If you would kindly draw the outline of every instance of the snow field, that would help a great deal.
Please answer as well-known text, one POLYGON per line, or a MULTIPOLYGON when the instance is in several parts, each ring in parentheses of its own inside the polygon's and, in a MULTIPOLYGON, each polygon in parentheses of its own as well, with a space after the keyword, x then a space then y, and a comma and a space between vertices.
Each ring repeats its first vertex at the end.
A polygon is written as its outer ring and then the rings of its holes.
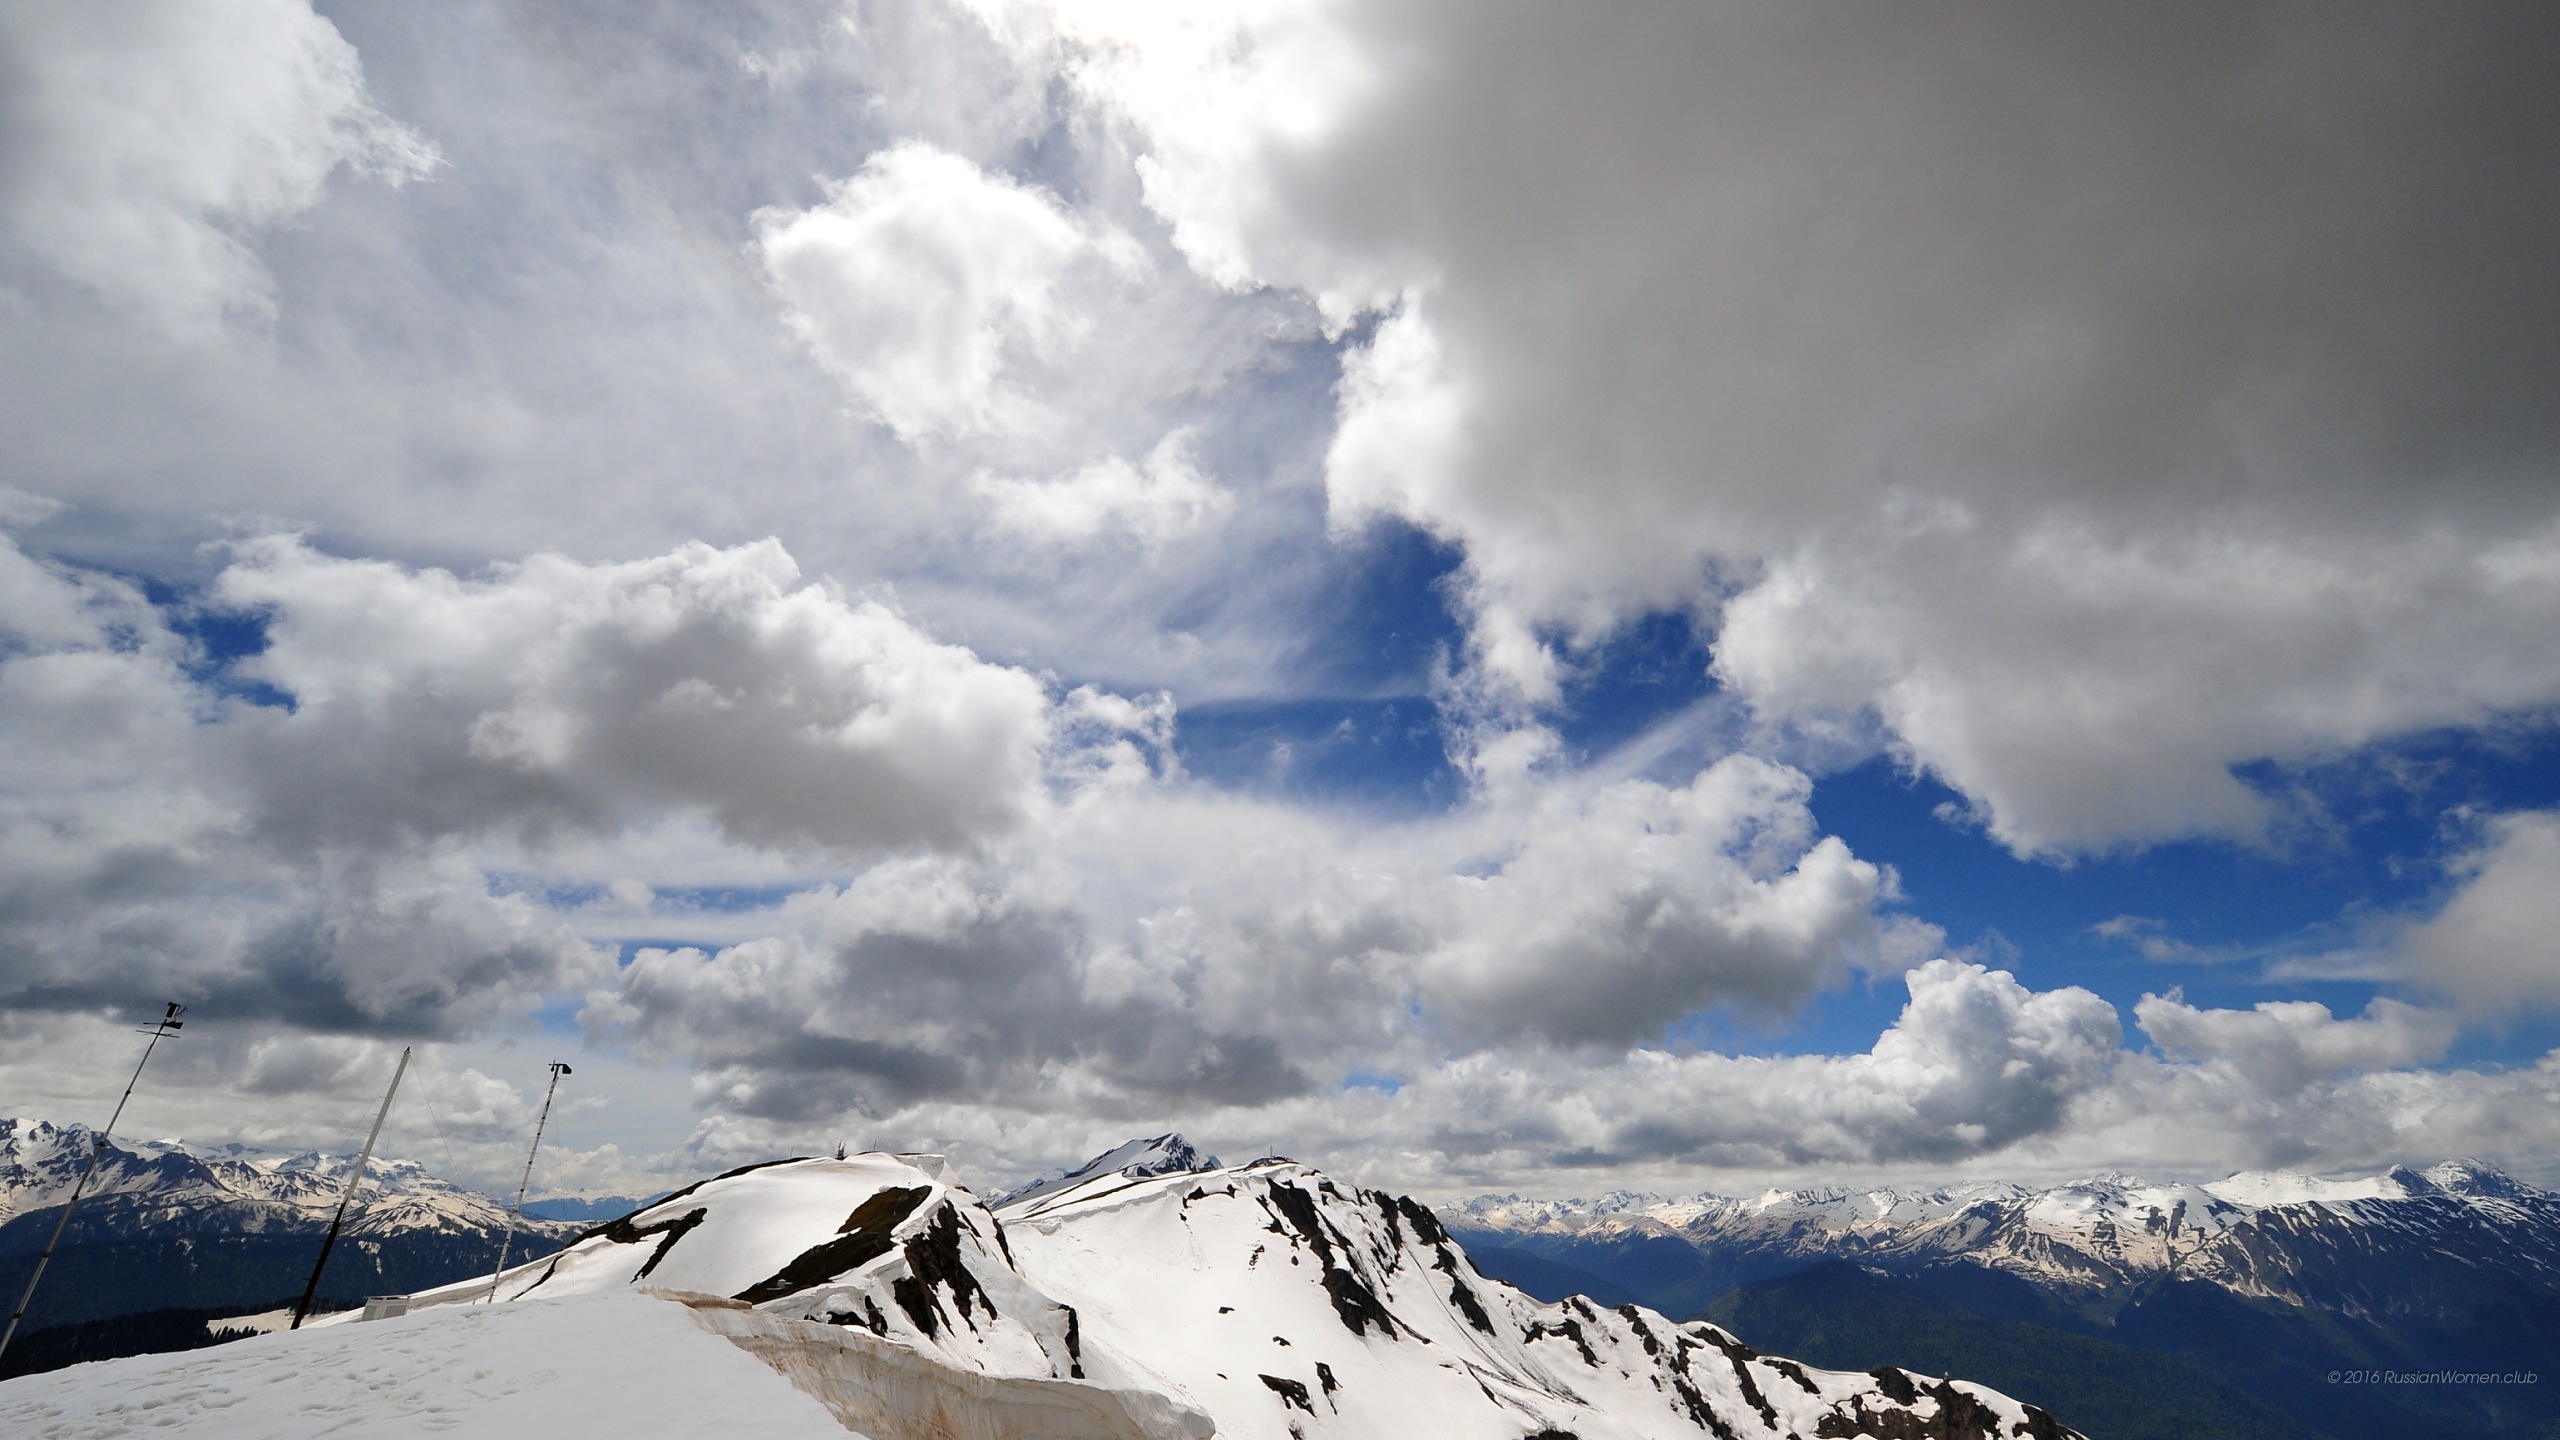
POLYGON ((499 1306, 445 1307, 394 1319, 254 1337, 206 1350, 81 1366, 0 1383, 0 1434, 16 1440, 114 1440, 118 1437, 179 1435, 194 1440, 304 1440, 306 1436, 397 1437, 461 1434, 475 1440, 651 1440, 735 1434, 766 1440, 843 1440, 850 1433, 826 1408, 755 1357, 696 1322, 686 1307, 628 1291, 499 1306))

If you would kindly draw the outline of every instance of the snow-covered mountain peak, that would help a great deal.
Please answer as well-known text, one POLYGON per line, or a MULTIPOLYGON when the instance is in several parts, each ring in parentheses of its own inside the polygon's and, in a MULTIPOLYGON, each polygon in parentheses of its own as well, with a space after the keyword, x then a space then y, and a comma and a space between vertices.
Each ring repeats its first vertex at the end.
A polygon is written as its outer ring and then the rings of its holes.
POLYGON ((2378 1175, 2339 1179, 2319 1177, 2292 1171, 2243 1171, 2201 1187, 2227 1202, 2253 1210, 2277 1206, 2338 1203, 2374 1199, 2399 1199, 2436 1188, 2416 1172, 2397 1165, 2378 1175))
POLYGON ((1513 1440, 1525 1435, 1735 1437, 1966 1433, 2003 1437, 2066 1434, 2049 1416, 1970 1386, 1914 1389, 1900 1371, 1840 1375, 1763 1357, 1711 1324, 1682 1324, 1632 1305, 1610 1310, 1578 1298, 1551 1306, 1482 1276, 1433 1213, 1410 1199, 1338 1184, 1311 1166, 1280 1159, 1160 1178, 1103 1174, 1001 1207, 1022 1271, 1084 1317, 1085 1333, 1154 1368, 1181 1397, 1216 1417, 1220 1435, 1256 1439, 1425 1436, 1513 1440))
POLYGON ((991 1203, 996 1209, 1072 1186, 1098 1176, 1112 1175, 1139 1177, 1193 1173, 1220 1168, 1218 1158, 1200 1151, 1177 1132, 1132 1139, 1072 1168, 1049 1174, 997 1196, 991 1203))
MULTIPOLYGON (((932 1157, 865 1154, 842 1159, 806 1158, 748 1167, 685 1188, 628 1216, 589 1230, 548 1260, 511 1269, 495 1289, 499 1302, 646 1289, 724 1298, 771 1315, 857 1327, 949 1366, 980 1374, 1081 1379, 1088 1373, 1073 1316, 1020 1278, 994 1217, 932 1157)), ((415 1297, 419 1306, 480 1303, 491 1295, 485 1276, 415 1297)))
MULTIPOLYGON (((1716 1327, 1577 1299, 1549 1306, 1482 1276, 1431 1212, 1411 1199, 1340 1185, 1308 1165, 1277 1157, 1217 1168, 1172 1136, 1118 1150, 996 1210, 905 1156, 780 1161, 712 1178, 581 1236, 555 1257, 509 1271, 495 1295, 505 1308, 608 1294, 659 1291, 825 1400, 850 1427, 876 1437, 1009 1433, 1199 1440, 1211 1432, 1237 1440, 1402 1440, 1411 1435, 1489 1440, 1564 1433, 1590 1440, 1762 1440, 1871 1433, 2057 1440, 2069 1434, 2046 1414, 1975 1386, 1886 1371, 1840 1375, 1760 1355, 1716 1327), (980 1425, 992 1404, 1089 1417, 1051 1429, 980 1425)), ((485 1278, 413 1297, 418 1311, 480 1312, 491 1288, 485 1278)))
POLYGON ((2460 1196, 2505 1199, 2522 1198, 2535 1192, 2495 1168, 2473 1159, 2454 1159, 2437 1164, 2420 1173, 2426 1181, 2441 1191, 2460 1196))

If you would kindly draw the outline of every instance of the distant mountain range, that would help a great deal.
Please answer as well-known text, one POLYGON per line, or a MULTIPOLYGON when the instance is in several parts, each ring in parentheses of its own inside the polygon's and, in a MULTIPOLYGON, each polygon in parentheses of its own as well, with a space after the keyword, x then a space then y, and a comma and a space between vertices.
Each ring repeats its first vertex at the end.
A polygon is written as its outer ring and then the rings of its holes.
POLYGON ((2265 1416, 2212 1432, 2194 1416, 2162 1418, 2145 1395, 2119 1415, 2063 1405, 2069 1375, 2097 1365, 2091 1343, 2180 1358, 2184 1379, 2169 1387, 2203 1404, 2273 1407, 2297 1433, 2346 1440, 2446 1433, 2539 1436, 2560 1417, 2560 1198, 2479 1164, 2453 1163, 2341 1182, 2280 1173, 2246 1173, 2206 1185, 2154 1184, 2113 1174, 2046 1188, 1992 1182, 1925 1191, 1826 1189, 1678 1199, 1622 1192, 1583 1202, 1483 1196, 1440 1212, 1486 1270, 1544 1296, 1576 1290, 1719 1319, 1822 1364, 1850 1365, 1869 1355, 1982 1360, 1992 1346, 2008 1357, 1967 1371, 2023 1395, 2048 1397, 2072 1422, 2098 1434, 2278 1433, 2265 1416), (2433 1375, 2447 1370, 2468 1379, 2354 1383, 2365 1372, 2433 1375))
MULTIPOLYGON (((110 1141, 5 1363, 13 1374, 48 1357, 97 1358, 100 1336, 176 1334, 207 1319, 266 1309, 298 1298, 354 1159, 311 1152, 274 1156, 232 1146, 200 1151, 181 1145, 110 1141), (89 1327, 68 1351, 35 1333, 76 1324, 89 1327)), ((375 1158, 323 1280, 320 1303, 338 1309, 376 1293, 402 1293, 488 1271, 495 1264, 508 1213, 497 1201, 429 1175, 417 1162, 375 1158)), ((86 1126, 0 1118, 0 1298, 12 1304, 59 1216, 96 1138, 86 1126)), ((547 1255, 584 1227, 571 1221, 527 1216, 516 1233, 518 1255, 547 1255)), ((108 1340, 106 1351, 130 1348, 108 1340)))

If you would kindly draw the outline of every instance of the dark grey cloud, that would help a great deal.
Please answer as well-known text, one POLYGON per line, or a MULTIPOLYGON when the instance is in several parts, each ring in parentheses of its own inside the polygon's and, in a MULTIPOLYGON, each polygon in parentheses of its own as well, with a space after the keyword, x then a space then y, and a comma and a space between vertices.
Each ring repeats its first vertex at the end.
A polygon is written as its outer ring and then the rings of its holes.
POLYGON ((1777 723, 1876 715, 1908 759, 1968 794, 1999 837, 2022 851, 2069 852, 2198 831, 2253 835, 2268 818, 2228 769, 2551 703, 2560 693, 2549 564, 2560 431, 2543 396, 2560 367, 2560 290, 2541 258, 2560 237, 2560 114, 2536 69, 2553 22, 2529 5, 2428 12, 2275 4, 2118 12, 1983 3, 1879 16, 1846 6, 1647 6, 1596 25, 1560 12, 1414 3, 1158 22, 1062 4, 1021 43, 1121 126, 1157 209, 1204 273, 1328 294, 1338 311, 1384 317, 1350 360, 1328 476, 1337 516, 1398 513, 1464 546, 1483 669, 1546 704, 1560 655, 1646 609, 1693 610, 1715 632, 1719 674, 1777 723))

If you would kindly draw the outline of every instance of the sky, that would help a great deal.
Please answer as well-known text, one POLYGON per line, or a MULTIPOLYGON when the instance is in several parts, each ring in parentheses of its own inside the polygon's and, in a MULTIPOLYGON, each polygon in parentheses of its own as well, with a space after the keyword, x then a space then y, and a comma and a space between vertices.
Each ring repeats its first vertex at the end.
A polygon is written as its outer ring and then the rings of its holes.
POLYGON ((347 1150, 405 1045, 418 1050, 385 1146, 493 1189, 513 1180, 550 1060, 570 1062, 536 1189, 632 1194, 831 1145, 942 1151, 991 1187, 1169 1128, 1235 1160, 1275 1151, 1431 1197, 2296 1170, 2345 1174, 2466 1155, 2560 1184, 2560 123, 2548 6, 1652 4, 1589 10, 1451 1, 749 0, 720 5, 4 0, 0 33, 0 1112, 97 1123, 164 1000, 191 1011, 127 1112, 129 1136, 347 1150))

